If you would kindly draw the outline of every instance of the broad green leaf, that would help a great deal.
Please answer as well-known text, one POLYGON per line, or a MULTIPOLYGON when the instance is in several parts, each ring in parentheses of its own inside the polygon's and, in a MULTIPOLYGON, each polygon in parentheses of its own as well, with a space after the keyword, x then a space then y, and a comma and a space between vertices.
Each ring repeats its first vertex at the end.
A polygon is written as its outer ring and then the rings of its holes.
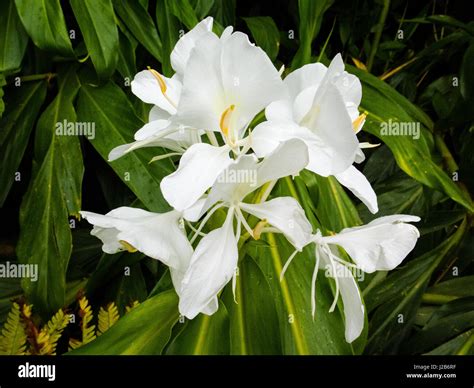
POLYGON ((167 0, 167 9, 183 23, 188 29, 192 29, 199 21, 196 16, 195 12, 189 1, 190 0, 167 0))
POLYGON ((345 228, 360 225, 361 221, 355 207, 345 191, 334 177, 324 178, 307 170, 301 171, 301 179, 307 187, 311 198, 315 204, 315 213, 325 231, 337 232, 345 228))
POLYGON ((225 27, 232 25, 233 27, 235 24, 235 20, 236 0, 215 0, 212 8, 210 14, 214 16, 216 24, 225 27))
POLYGON ((82 33, 89 54, 99 77, 103 79, 110 77, 115 70, 117 64, 119 44, 119 40, 117 28, 115 21, 115 16, 111 0, 103 0, 99 1, 91 0, 70 0, 71 6, 82 33))
POLYGON ((124 79, 128 79, 129 84, 137 72, 136 65, 136 57, 135 52, 137 45, 136 41, 132 37, 133 41, 125 34, 119 31, 119 47, 118 54, 117 69, 124 79))
POLYGON ((162 54, 162 44, 158 34, 153 20, 146 10, 140 2, 127 0, 113 0, 113 5, 115 10, 128 28, 134 36, 157 60, 161 62, 162 54))
POLYGON ((369 222, 378 217, 394 214, 409 214, 422 216, 423 211, 427 200, 427 195, 424 195, 424 187, 418 182, 412 179, 400 171, 382 183, 373 186, 375 193, 376 191, 379 210, 376 214, 372 214, 362 202, 358 207, 361 216, 365 222, 369 222))
POLYGON ((178 300, 176 293, 172 290, 159 294, 145 301, 121 318, 105 333, 90 343, 78 349, 67 353, 70 355, 157 355, 161 354, 170 337, 172 328, 178 319, 178 310, 177 306, 178 300))
POLYGON ((226 287, 222 298, 229 312, 230 322, 230 334, 231 354, 242 355, 252 355, 273 354, 277 355, 282 353, 281 343, 279 339, 279 322, 272 293, 267 280, 252 258, 245 256, 239 263, 239 271, 236 280, 236 289, 235 302, 231 285, 226 287))
POLYGON ((20 0, 15 0, 17 11, 23 25, 36 46, 43 50, 58 52, 61 55, 70 57, 74 56, 74 54, 63 14, 59 0, 38 1, 20 0))
MULTIPOLYGON (((162 40, 162 71, 164 75, 170 77, 174 72, 171 66, 170 59, 170 55, 175 45, 179 38, 180 25, 178 19, 171 13, 170 0, 159 0, 156 9, 156 17, 158 29, 162 40)), ((173 0, 171 3, 174 4, 173 0)))
POLYGON ((473 296, 474 298, 474 287, 472 286, 474 283, 474 275, 469 276, 465 276, 448 280, 437 284, 429 288, 425 293, 432 295, 444 296, 454 298, 460 298, 464 297, 473 296))
POLYGON ((320 30, 324 14, 334 2, 334 0, 323 0, 319 1, 309 0, 298 0, 299 12, 299 48, 292 62, 292 68, 296 69, 311 61, 312 43, 320 30))
POLYGON ((185 325, 167 347, 166 354, 169 355, 225 355, 229 354, 229 345, 230 341, 229 334, 229 317, 224 305, 220 301, 219 309, 211 316, 200 314, 194 319, 183 323, 179 322, 175 325, 185 325))
POLYGON ((391 274, 382 282, 373 288, 365 298, 369 312, 378 307, 375 311, 370 322, 370 335, 366 350, 371 354, 396 352, 413 325, 417 310, 420 305, 422 296, 433 272, 447 255, 459 244, 466 230, 466 222, 463 222, 456 232, 434 249, 414 260, 401 269, 397 270, 391 274))
POLYGON ((22 25, 18 16, 14 2, 14 0, 5 0, 2 5, 2 11, 0 14, 0 72, 19 68, 21 64, 25 51, 28 40, 28 36, 22 25))
POLYGON ((83 169, 81 149, 77 136, 56 133, 57 125, 65 120, 69 123, 75 123, 76 117, 72 102, 79 86, 74 67, 69 67, 68 71, 59 75, 60 86, 57 96, 40 117, 37 127, 35 151, 35 159, 38 165, 27 192, 23 198, 20 211, 20 222, 21 230, 17 250, 18 259, 24 264, 38 265, 38 280, 23 279, 22 284, 29 301, 40 312, 45 315, 54 313, 65 304, 66 270, 72 247, 71 232, 67 215, 78 213, 81 203, 81 188, 83 169))
POLYGON ((198 20, 201 20, 208 16, 211 10, 214 5, 214 0, 192 0, 194 4, 192 4, 196 14, 198 20))
POLYGON ((429 352, 425 353, 427 355, 456 355, 467 354, 474 355, 474 328, 461 334, 439 346, 429 352))
POLYGON ((247 17, 243 18, 251 32, 256 44, 262 48, 268 55, 273 62, 278 54, 280 42, 280 37, 278 29, 274 21, 271 17, 265 16, 261 16, 257 17, 247 17))
POLYGON ((270 247, 255 246, 255 249, 249 250, 249 254, 261 269, 269 284, 275 301, 279 322, 280 334, 283 354, 352 354, 353 350, 345 340, 343 318, 339 309, 329 314, 329 309, 333 301, 333 295, 329 281, 323 273, 319 274, 316 286, 316 293, 317 307, 314 320, 311 313, 311 300, 310 296, 312 275, 315 263, 314 247, 309 246, 296 256, 286 273, 284 279, 280 282, 280 275, 284 264, 294 249, 282 236, 267 234, 263 237, 270 247))
MULTIPOLYGON (((137 117, 131 104, 122 90, 112 82, 100 87, 96 87, 85 84, 81 88, 78 95, 77 112, 79 121, 94 122, 96 127, 96 133, 94 139, 89 139, 92 144, 99 154, 106 160, 110 151, 117 146, 133 141, 133 135, 144 123, 137 117)), ((152 149, 148 148, 132 152, 110 163, 111 166, 117 174, 150 211, 164 212, 170 209, 161 194, 159 184, 162 178, 173 171, 173 167, 169 161, 149 164, 152 157, 163 152, 156 148, 152 149)))
POLYGON ((469 195, 453 182, 451 178, 434 162, 431 154, 433 147, 433 141, 431 133, 426 129, 434 127, 431 120, 417 107, 384 82, 367 73, 349 66, 349 70, 361 79, 363 86, 363 94, 361 109, 368 112, 367 120, 364 126, 364 130, 380 138, 391 150, 400 168, 411 177, 429 187, 442 192, 471 211, 474 210, 474 206, 469 195), (417 135, 392 135, 388 132, 384 135, 381 130, 391 123, 411 123, 419 128, 419 139, 413 139, 417 135))
POLYGON ((2 206, 15 179, 15 173, 19 166, 27 146, 29 137, 40 108, 46 96, 46 83, 42 81, 31 83, 26 83, 23 87, 14 88, 9 96, 8 102, 8 108, 4 116, 0 122, 0 159, 2 168, 0 170, 0 206, 2 206))
POLYGON ((439 307, 431 317, 426 325, 411 338, 409 342, 404 345, 404 349, 408 349, 413 353, 421 353, 426 352, 440 345, 444 342, 467 330, 474 328, 474 297, 468 297, 459 299, 439 307))

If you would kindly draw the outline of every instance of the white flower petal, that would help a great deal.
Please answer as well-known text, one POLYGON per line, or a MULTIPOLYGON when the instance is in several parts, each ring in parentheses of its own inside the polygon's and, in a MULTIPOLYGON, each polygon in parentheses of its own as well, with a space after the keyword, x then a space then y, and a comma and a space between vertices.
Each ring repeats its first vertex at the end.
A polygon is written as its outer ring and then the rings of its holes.
POLYGON ((306 217, 303 209, 299 203, 292 197, 279 197, 259 204, 254 204, 240 203, 240 208, 245 211, 261 219, 266 219, 270 225, 280 230, 295 248, 300 250, 311 241, 312 227, 306 217))
POLYGON ((290 98, 293 100, 305 89, 312 86, 317 87, 321 82, 323 78, 327 71, 327 68, 321 63, 311 63, 313 64, 308 64, 290 73, 284 80, 284 82, 288 89, 290 94, 290 98))
POLYGON ((308 128, 321 140, 326 152, 332 162, 327 170, 331 171, 332 175, 342 172, 352 165, 359 147, 359 143, 355 134, 352 128, 352 122, 346 110, 345 105, 339 92, 334 85, 328 84, 324 90, 324 94, 319 88, 316 94, 312 108, 302 121, 300 125, 308 128))
POLYGON ((191 146, 182 156, 177 170, 163 179, 160 185, 163 195, 169 204, 177 210, 183 211, 194 204, 214 183, 219 175, 232 161, 229 155, 229 148, 226 146, 220 147, 216 147, 203 143, 199 143, 191 146))
POLYGON ((219 304, 217 296, 211 299, 211 300, 208 304, 208 305, 203 308, 201 312, 206 315, 212 315, 218 310, 219 304))
POLYGON ((196 43, 201 37, 210 32, 212 32, 213 20, 212 16, 207 18, 198 23, 195 27, 181 37, 176 44, 170 56, 172 68, 180 75, 184 74, 185 70, 191 51, 195 47, 196 43))
MULTIPOLYGON (((117 243, 123 241, 150 257, 159 260, 169 266, 182 271, 187 267, 192 253, 192 248, 183 230, 178 223, 181 213, 174 211, 163 213, 154 213, 139 209, 127 207, 120 207, 104 215, 89 212, 81 211, 81 215, 95 226, 91 234, 95 235, 103 241, 106 249, 110 248, 112 243, 111 238, 115 238, 117 243), (107 228, 112 232, 103 232, 107 228)), ((116 249, 120 246, 115 244, 116 249)))
POLYGON ((295 176, 308 164, 309 159, 307 146, 303 141, 295 138, 281 143, 276 149, 259 163, 257 171, 257 187, 259 187, 267 182, 285 177, 290 175, 295 176))
POLYGON ((219 39, 213 34, 207 34, 198 41, 190 56, 184 77, 182 93, 178 110, 178 116, 181 123, 200 129, 220 131, 220 120, 222 115, 229 107, 234 106, 231 117, 231 129, 236 135, 245 128, 258 112, 262 110, 271 102, 285 97, 285 92, 281 78, 270 60, 263 50, 251 44, 245 34, 236 32, 224 39, 219 39))
POLYGON ((161 132, 168 129, 172 123, 168 120, 163 120, 158 120, 151 121, 146 124, 135 133, 134 139, 138 141, 147 139, 153 136, 157 135, 161 132))
POLYGON ((285 121, 293 121, 293 110, 291 100, 283 99, 272 102, 266 107, 265 112, 266 120, 285 121))
POLYGON ((398 215, 379 218, 366 225, 357 227, 344 229, 336 235, 323 237, 322 240, 328 244, 335 244, 341 246, 348 253, 359 268, 368 273, 371 273, 377 270, 391 270, 399 265, 415 246, 417 240, 420 234, 418 230, 415 226, 402 222, 405 221, 415 221, 420 219, 417 217, 398 215))
POLYGON ((236 237, 233 231, 233 212, 230 210, 222 227, 215 229, 205 236, 199 243, 191 259, 190 265, 182 282, 181 294, 179 304, 179 309, 180 313, 190 319, 192 319, 203 310, 206 311, 206 307, 212 302, 220 290, 231 280, 237 266, 238 254, 236 237))
POLYGON ((150 110, 148 120, 149 122, 159 120, 169 120, 171 117, 170 113, 155 105, 150 110))
POLYGON ((285 89, 279 73, 265 52, 260 48, 250 43, 247 35, 240 32, 235 32, 223 43, 221 60, 222 66, 222 79, 228 106, 235 103, 236 109, 235 114, 239 114, 235 124, 237 130, 246 126, 254 117, 259 112, 272 102, 285 97, 285 89))
POLYGON ((349 189, 352 193, 364 203, 370 211, 370 212, 374 214, 378 212, 377 197, 370 183, 364 175, 357 169, 353 165, 343 172, 335 175, 336 179, 344 186, 349 189))
POLYGON ((229 107, 230 103, 227 105, 223 98, 224 96, 220 66, 221 50, 222 43, 216 35, 212 33, 207 33, 201 37, 192 51, 186 67, 183 80, 183 87, 179 102, 177 116, 180 123, 195 128, 216 131, 221 131, 219 126, 221 114, 229 107))
POLYGON ((177 79, 168 78, 164 76, 160 76, 166 85, 166 90, 165 95, 162 91, 158 81, 150 70, 145 70, 136 74, 133 81, 131 83, 131 91, 144 102, 156 105, 162 109, 172 114, 176 113, 176 108, 170 101, 170 100, 176 105, 179 101, 181 90, 181 84, 177 79))
POLYGON ((339 284, 339 288, 344 307, 345 325, 345 338, 348 343, 351 343, 361 335, 364 326, 365 316, 365 311, 359 288, 352 274, 348 268, 333 260, 333 264, 335 268, 336 274, 344 274, 344 276, 338 276, 337 280, 339 284))

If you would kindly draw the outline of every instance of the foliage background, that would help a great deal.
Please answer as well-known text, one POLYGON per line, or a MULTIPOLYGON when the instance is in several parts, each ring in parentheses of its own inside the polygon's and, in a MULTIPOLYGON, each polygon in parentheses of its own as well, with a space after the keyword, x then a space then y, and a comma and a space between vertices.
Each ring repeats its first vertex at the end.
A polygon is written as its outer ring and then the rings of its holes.
MULTIPOLYGON (((0 261, 39 264, 39 282, 0 278, 0 324, 5 322, 13 300, 34 305, 31 320, 13 308, 11 325, 41 327, 60 309, 70 313, 79 310, 81 319, 62 330, 57 352, 66 353, 69 338, 90 338, 90 343, 72 352, 79 354, 474 354, 474 279, 471 193, 474 187, 473 166, 474 26, 464 1, 357 0, 242 1, 230 0, 82 0, 58 1, 0 0, 0 215, 2 222, 0 261), (225 288, 217 314, 182 323, 178 321, 177 300, 166 269, 156 261, 136 254, 103 255, 100 241, 89 235, 90 225, 76 219, 80 208, 103 213, 122 205, 140 206, 158 212, 169 209, 159 191, 159 180, 174 170, 173 161, 147 164, 155 152, 142 149, 108 165, 105 160, 111 148, 131 140, 135 131, 147 120, 148 107, 132 95, 128 86, 135 73, 149 65, 170 76, 169 54, 179 36, 209 14, 215 18, 217 33, 229 24, 246 33, 265 50, 278 68, 284 64, 287 72, 318 59, 327 64, 336 53, 342 52, 348 70, 359 76, 363 84, 362 110, 369 113, 360 141, 382 142, 381 146, 368 152, 362 168, 379 197, 380 216, 399 212, 421 216, 419 244, 399 269, 366 277, 360 284, 368 312, 368 324, 361 338, 351 345, 344 342, 341 301, 333 314, 327 312, 333 297, 332 283, 321 276, 317 286, 318 308, 314 322, 309 315, 309 289, 314 256, 310 249, 297 256, 283 283, 278 282, 279 269, 290 253, 290 246, 276 235, 246 244, 241 257, 237 296, 239 304, 234 304, 230 290, 225 288), (64 120, 96 123, 96 138, 54 136, 55 123, 64 120), (380 124, 389 120, 421 123, 421 139, 380 135, 380 124), (109 310, 113 301, 121 317, 107 332, 96 339, 91 328, 101 305, 109 310), (86 320, 79 299, 86 294, 92 308, 86 320), (141 304, 124 316, 126 307, 137 301, 141 304)), ((369 221, 374 217, 333 180, 305 172, 294 181, 283 179, 274 190, 300 199, 313 226, 328 232, 369 221)), ((29 342, 32 350, 43 347, 34 330, 17 340, 29 342)))

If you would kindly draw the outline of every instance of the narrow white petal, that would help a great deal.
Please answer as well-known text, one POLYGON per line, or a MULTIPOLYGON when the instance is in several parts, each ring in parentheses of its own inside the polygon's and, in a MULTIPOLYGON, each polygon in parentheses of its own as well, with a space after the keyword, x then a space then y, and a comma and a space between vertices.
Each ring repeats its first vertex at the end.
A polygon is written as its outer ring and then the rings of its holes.
POLYGON ((171 123, 169 120, 154 120, 146 124, 135 133, 134 138, 137 141, 146 139, 159 134, 162 131, 166 130, 170 127, 171 123))
POLYGON ((341 264, 337 262, 333 262, 337 274, 344 274, 344 276, 338 276, 339 289, 343 301, 345 321, 345 339, 349 344, 359 337, 363 329, 365 316, 365 311, 359 288, 351 272, 341 264))
POLYGON ((370 183, 364 175, 357 169, 353 165, 343 172, 335 175, 336 179, 344 186, 346 187, 358 198, 367 206, 371 213, 376 214, 378 211, 377 197, 370 183))
POLYGON ((221 289, 229 282, 234 274, 238 259, 237 240, 233 230, 233 212, 229 211, 223 226, 212 231, 200 241, 193 255, 188 269, 182 283, 181 295, 179 303, 179 312, 191 320, 198 314, 203 311, 216 296, 221 289))

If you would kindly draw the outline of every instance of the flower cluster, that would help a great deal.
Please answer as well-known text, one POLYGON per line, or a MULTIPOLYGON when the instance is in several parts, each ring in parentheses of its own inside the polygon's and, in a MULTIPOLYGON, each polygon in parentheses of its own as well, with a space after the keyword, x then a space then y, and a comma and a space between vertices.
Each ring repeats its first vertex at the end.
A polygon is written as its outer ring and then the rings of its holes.
POLYGON ((331 266, 336 286, 336 295, 331 311, 335 308, 339 293, 343 301, 346 325, 346 341, 351 342, 360 335, 364 322, 364 307, 356 281, 352 276, 338 276, 340 269, 354 267, 366 272, 394 269, 413 248, 419 235, 418 230, 407 222, 418 221, 418 217, 399 215, 379 218, 364 226, 345 229, 335 235, 323 236, 319 230, 314 231, 298 201, 292 197, 277 197, 267 200, 276 180, 297 175, 305 168, 324 177, 333 176, 365 204, 372 213, 378 212, 376 195, 366 178, 353 164, 364 161, 363 148, 373 145, 358 142, 357 135, 364 124, 365 115, 358 112, 362 91, 358 78, 346 72, 340 55, 335 56, 328 68, 320 63, 308 64, 282 78, 264 51, 252 44, 246 35, 229 27, 219 36, 212 32, 213 19, 208 17, 180 39, 171 54, 171 63, 175 73, 170 79, 150 68, 137 74, 131 85, 133 93, 146 103, 153 104, 147 124, 136 132, 134 142, 116 147, 109 154, 110 162, 140 147, 161 147, 171 151, 153 160, 180 155, 178 170, 161 180, 161 192, 173 210, 162 214, 126 207, 117 208, 104 215, 83 211, 82 216, 95 226, 91 233, 102 240, 104 252, 115 253, 122 250, 139 251, 168 265, 179 300, 180 313, 190 319, 201 313, 211 315, 218 309, 218 293, 237 275, 239 239, 244 236, 258 239, 263 232, 282 233, 295 249, 282 271, 282 277, 296 253, 309 244, 314 245, 316 261, 312 284, 312 311, 315 312, 315 285, 318 269, 331 266), (343 248, 353 262, 341 258, 338 247, 343 248), (259 123, 255 118, 264 109, 266 120, 259 123), (261 221, 252 227, 249 223, 250 214, 261 221))

